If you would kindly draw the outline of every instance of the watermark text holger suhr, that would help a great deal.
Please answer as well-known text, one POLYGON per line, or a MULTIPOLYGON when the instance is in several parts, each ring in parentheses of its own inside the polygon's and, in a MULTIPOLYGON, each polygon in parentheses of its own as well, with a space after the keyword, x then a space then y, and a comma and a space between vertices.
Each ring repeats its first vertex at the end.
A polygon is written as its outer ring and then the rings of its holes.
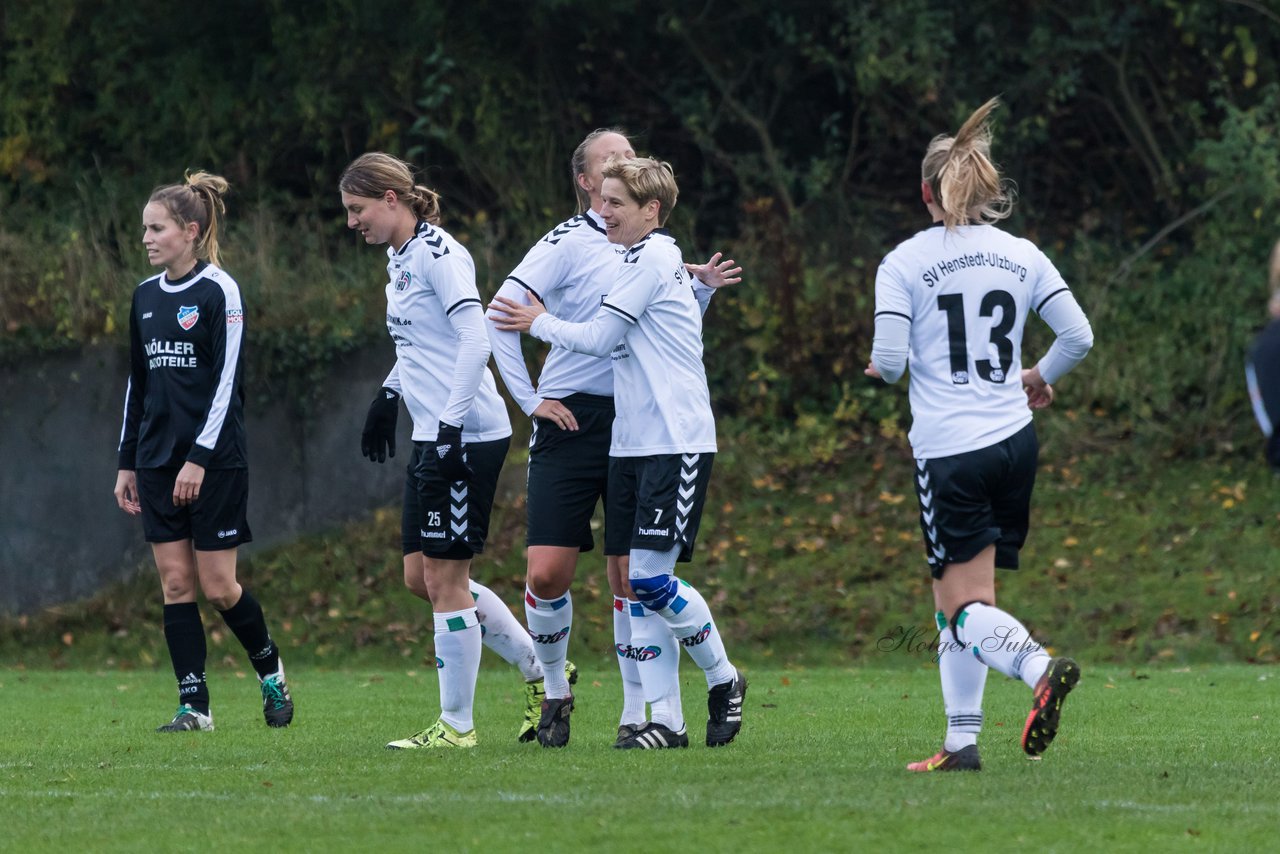
POLYGON ((978 640, 976 644, 957 641, 947 641, 944 648, 939 631, 926 629, 919 626, 897 626, 879 637, 875 643, 878 652, 905 652, 911 654, 929 654, 936 663, 943 651, 965 651, 975 644, 980 653, 991 653, 1001 650, 1012 652, 1040 649, 1040 645, 1029 637, 1018 639, 1009 638, 1018 630, 1011 627, 997 628, 991 635, 978 640))

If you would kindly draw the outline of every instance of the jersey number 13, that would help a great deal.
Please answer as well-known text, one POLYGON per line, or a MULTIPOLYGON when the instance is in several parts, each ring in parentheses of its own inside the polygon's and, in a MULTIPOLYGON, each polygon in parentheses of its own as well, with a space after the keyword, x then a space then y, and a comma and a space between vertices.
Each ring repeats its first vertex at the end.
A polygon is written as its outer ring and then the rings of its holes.
MULTIPOLYGON (((1008 334, 1013 328, 1016 316, 1016 301, 1009 292, 997 289, 988 292, 980 299, 979 316, 992 318, 996 308, 1000 308, 1000 321, 990 326, 989 339, 996 351, 998 365, 987 359, 976 360, 975 367, 980 378, 991 383, 1004 383, 1013 361, 1014 345, 1008 334)), ((942 294, 937 297, 938 308, 947 315, 951 377, 953 384, 969 384, 967 331, 965 325, 964 294, 942 294)))

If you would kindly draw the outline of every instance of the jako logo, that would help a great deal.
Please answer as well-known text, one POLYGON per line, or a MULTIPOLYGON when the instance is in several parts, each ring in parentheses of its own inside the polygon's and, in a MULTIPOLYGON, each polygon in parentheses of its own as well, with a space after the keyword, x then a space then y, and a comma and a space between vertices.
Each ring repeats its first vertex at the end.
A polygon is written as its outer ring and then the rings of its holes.
POLYGON ((238 534, 238 529, 232 529, 228 530, 220 530, 217 534, 218 538, 223 539, 234 536, 238 534))
POLYGON ((568 636, 570 630, 568 626, 552 634, 539 634, 529 631, 529 635, 535 643, 544 644, 553 644, 559 642, 568 636))
POLYGON ((711 624, 707 623, 704 627, 695 634, 686 638, 680 639, 680 643, 687 648, 701 644, 709 636, 711 629, 711 624))
POLYGON ((656 658, 661 655, 661 648, 657 646, 653 645, 642 648, 638 648, 634 647, 629 644, 617 644, 615 648, 619 657, 626 659, 637 661, 648 661, 656 658))

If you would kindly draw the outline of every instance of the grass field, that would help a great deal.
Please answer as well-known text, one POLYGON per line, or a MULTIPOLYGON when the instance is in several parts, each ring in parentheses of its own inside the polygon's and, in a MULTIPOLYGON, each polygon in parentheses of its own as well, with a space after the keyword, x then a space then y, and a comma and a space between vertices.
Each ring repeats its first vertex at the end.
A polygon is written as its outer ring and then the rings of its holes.
POLYGON ((619 687, 611 662, 586 663, 570 747, 558 752, 515 743, 522 694, 515 671, 492 666, 482 669, 477 708, 478 748, 444 755, 385 751, 382 744, 427 724, 436 706, 436 680, 431 670, 299 670, 290 674, 298 711, 294 727, 278 732, 263 726, 253 676, 220 666, 209 673, 217 731, 161 736, 151 731, 173 711, 171 676, 159 671, 0 670, 0 850, 481 850, 742 851, 931 850, 966 851, 1267 850, 1280 820, 1274 716, 1277 674, 1270 668, 1226 664, 1160 669, 1085 664, 1084 680, 1067 704, 1060 736, 1041 762, 1025 760, 1017 745, 1030 694, 1023 685, 993 675, 988 684, 981 774, 915 775, 902 767, 935 751, 943 728, 935 668, 901 657, 883 667, 744 668, 751 680, 742 735, 734 745, 713 751, 701 746, 706 684, 687 662, 684 669, 684 702, 695 746, 685 751, 646 753, 612 751, 619 687))

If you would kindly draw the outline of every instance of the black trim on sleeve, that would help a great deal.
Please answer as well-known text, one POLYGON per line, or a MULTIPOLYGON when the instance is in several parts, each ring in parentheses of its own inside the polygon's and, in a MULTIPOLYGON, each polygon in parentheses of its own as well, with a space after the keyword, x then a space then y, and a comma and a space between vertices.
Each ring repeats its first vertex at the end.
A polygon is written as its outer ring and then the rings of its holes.
POLYGON ((609 309, 629 322, 634 324, 638 322, 638 319, 622 309, 616 306, 611 304, 607 302, 602 302, 602 307, 609 309))
POLYGON ((514 276, 508 276, 507 280, 514 282, 527 291, 540 301, 545 303, 545 301, 538 292, 525 282, 514 276))
POLYGON ((1045 304, 1047 304, 1052 298, 1061 293, 1065 292, 1069 292, 1069 287, 1063 287, 1047 295, 1035 309, 1036 313, 1039 315, 1045 304))
POLYGON ((480 307, 481 301, 477 298, 464 298, 446 309, 446 315, 450 316, 457 310, 467 304, 474 304, 480 307))
POLYGON ((874 317, 878 318, 883 315, 899 316, 909 321, 909 322, 914 321, 912 317, 908 315, 893 311, 882 311, 875 313, 874 317))

